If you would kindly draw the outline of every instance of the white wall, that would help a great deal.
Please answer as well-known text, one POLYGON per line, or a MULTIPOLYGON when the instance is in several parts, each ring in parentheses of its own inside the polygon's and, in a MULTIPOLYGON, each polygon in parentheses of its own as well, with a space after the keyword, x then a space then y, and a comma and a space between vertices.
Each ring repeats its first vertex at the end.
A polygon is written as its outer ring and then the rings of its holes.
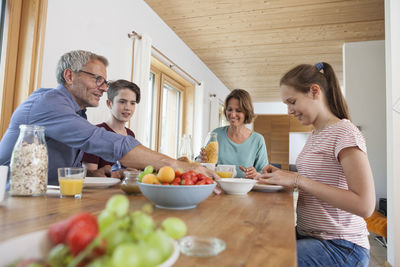
POLYGON ((254 110, 255 114, 288 114, 287 106, 282 102, 255 102, 254 104, 253 102, 254 110))
MULTIPOLYGON (((152 39, 153 45, 195 78, 204 84, 204 99, 208 99, 209 92, 215 94, 222 99, 229 93, 228 89, 186 45, 158 16, 143 0, 128 1, 124 0, 87 0, 83 1, 77 0, 53 0, 48 2, 45 43, 43 63, 42 87, 56 87, 55 69, 57 61, 63 53, 77 49, 89 50, 108 58, 110 64, 108 68, 108 79, 124 79, 131 80, 132 42, 127 36, 133 29, 140 34, 148 34, 152 39)), ((105 105, 105 96, 103 96, 100 107, 88 110, 88 118, 94 124, 108 119, 108 111, 105 105)), ((204 102, 202 111, 195 111, 195 116, 202 112, 203 137, 208 130, 208 102, 204 102)))
POLYGON ((346 99, 349 106, 351 118, 354 124, 361 127, 361 131, 366 139, 368 152, 368 156, 374 177, 377 200, 382 197, 387 197, 386 145, 386 115, 385 58, 385 41, 371 41, 367 42, 345 43, 343 47, 344 77, 344 83, 346 94, 346 99))
POLYGON ((388 249, 387 254, 388 262, 393 266, 400 266, 400 175, 400 114, 392 108, 395 103, 400 97, 400 6, 400 1, 396 0, 385 0, 385 25, 386 47, 386 78, 387 84, 386 88, 387 134, 387 174, 388 178, 387 182, 388 204, 388 249))

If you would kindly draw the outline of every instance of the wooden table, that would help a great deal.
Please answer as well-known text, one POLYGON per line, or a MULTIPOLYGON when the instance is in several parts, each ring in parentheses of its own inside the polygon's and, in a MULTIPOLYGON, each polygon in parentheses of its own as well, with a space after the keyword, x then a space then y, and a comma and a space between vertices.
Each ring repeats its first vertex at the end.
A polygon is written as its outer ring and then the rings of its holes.
MULTIPOLYGON (((274 193, 258 192, 251 192, 247 195, 243 196, 220 194, 222 195, 212 195, 206 200, 199 204, 195 209, 179 211, 154 208, 153 217, 159 222, 168 216, 175 216, 184 220, 188 227, 188 235, 219 237, 226 242, 226 250, 214 257, 204 258, 189 257, 181 254, 175 266, 296 266, 296 249, 294 225, 294 214, 292 193, 283 191, 274 193)), ((56 195, 47 195, 43 197, 8 197, 0 206, 0 242, 15 236, 44 229, 53 223, 64 219, 77 212, 86 211, 97 215, 103 209, 108 198, 113 195, 119 193, 123 194, 118 185, 108 189, 85 189, 81 200, 69 199, 61 199, 56 195)), ((144 196, 129 196, 134 210, 149 202, 144 196)))

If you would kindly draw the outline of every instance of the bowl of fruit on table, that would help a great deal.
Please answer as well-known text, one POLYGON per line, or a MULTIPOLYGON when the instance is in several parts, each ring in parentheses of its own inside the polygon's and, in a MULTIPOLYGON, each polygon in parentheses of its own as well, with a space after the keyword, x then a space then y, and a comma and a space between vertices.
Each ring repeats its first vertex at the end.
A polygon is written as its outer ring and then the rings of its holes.
POLYGON ((193 171, 184 172, 179 169, 175 171, 172 167, 166 166, 159 169, 158 173, 154 173, 152 167, 148 166, 139 176, 139 187, 143 195, 150 200, 155 203, 158 208, 179 210, 195 208, 198 204, 210 196, 216 184, 212 179, 200 173, 197 173, 193 171))
POLYGON ((131 211, 128 198, 122 195, 115 195, 108 200, 105 208, 97 218, 90 213, 84 212, 78 213, 63 221, 58 222, 50 226, 48 230, 40 231, 17 237, 0 243, 0 248, 3 253, 0 262, 8 266, 77 267, 81 266, 100 267, 145 267, 149 266, 160 267, 168 267, 173 265, 179 257, 179 246, 175 240, 184 237, 187 231, 186 225, 181 219, 174 217, 166 218, 159 224, 154 221, 151 215, 151 205, 143 206, 141 210, 131 211))

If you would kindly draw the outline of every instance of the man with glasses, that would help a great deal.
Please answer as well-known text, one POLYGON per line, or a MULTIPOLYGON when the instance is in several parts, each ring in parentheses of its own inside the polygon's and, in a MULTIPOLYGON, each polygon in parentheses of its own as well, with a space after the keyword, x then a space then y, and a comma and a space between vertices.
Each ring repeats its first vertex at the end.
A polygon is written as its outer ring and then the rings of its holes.
MULTIPOLYGON (((106 58, 87 51, 76 50, 66 53, 59 60, 56 71, 57 80, 59 84, 55 89, 41 88, 32 93, 13 113, 8 129, 0 142, 0 165, 9 165, 12 151, 19 134, 19 124, 33 124, 45 127, 45 134, 49 157, 48 184, 58 184, 57 173, 57 168, 81 166, 82 152, 93 154, 111 162, 119 161, 126 167, 141 169, 148 165, 153 165, 156 169, 166 165, 186 170, 193 169, 213 177, 216 174, 200 166, 177 161, 165 155, 153 151, 143 146, 133 136, 126 136, 107 131, 88 122, 85 113, 87 107, 98 107, 101 96, 107 91, 106 69, 108 62, 106 58)), ((104 168, 88 173, 88 176, 105 176, 110 174, 108 170, 104 168)))

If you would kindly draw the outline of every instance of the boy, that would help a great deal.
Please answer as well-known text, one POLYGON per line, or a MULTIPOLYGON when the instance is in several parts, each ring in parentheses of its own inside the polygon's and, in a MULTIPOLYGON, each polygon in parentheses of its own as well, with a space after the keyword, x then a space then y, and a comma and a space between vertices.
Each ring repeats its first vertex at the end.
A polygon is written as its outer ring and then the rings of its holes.
MULTIPOLYGON (((125 123, 128 122, 134 113, 136 104, 140 102, 140 88, 134 83, 124 80, 118 80, 108 83, 107 99, 106 103, 111 112, 111 117, 107 121, 97 125, 98 127, 102 127, 109 131, 117 133, 125 136, 130 135, 135 137, 134 133, 129 129, 125 127, 125 123)), ((83 165, 89 170, 92 171, 105 167, 112 170, 115 168, 111 168, 114 164, 103 159, 95 155, 84 153, 82 160, 83 165)), ((112 177, 123 178, 119 173, 114 171, 112 173, 112 177)), ((116 165, 120 170, 120 165, 117 161, 116 165)))

